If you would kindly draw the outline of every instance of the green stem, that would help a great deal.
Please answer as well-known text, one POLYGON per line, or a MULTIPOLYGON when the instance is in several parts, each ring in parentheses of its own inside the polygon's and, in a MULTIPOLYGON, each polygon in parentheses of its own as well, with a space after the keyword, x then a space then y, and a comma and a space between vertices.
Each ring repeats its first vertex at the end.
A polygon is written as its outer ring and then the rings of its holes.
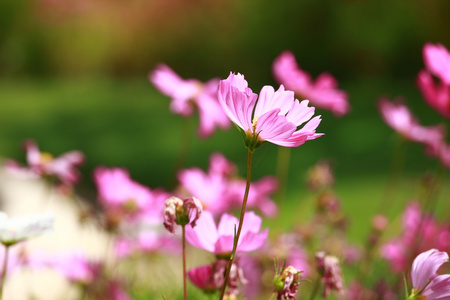
POLYGON ((240 218, 237 232, 234 240, 233 249, 226 269, 224 283, 222 287, 220 299, 221 300, 223 299, 228 281, 230 273, 237 247, 244 220, 244 216, 245 214, 248 196, 250 187, 251 177, 251 171, 252 157, 253 151, 248 151, 247 174, 247 178, 245 191, 242 205, 241 210, 240 218))
POLYGON ((314 286, 310 296, 309 300, 313 300, 315 297, 319 289, 321 281, 321 276, 319 275, 316 280, 314 284, 314 286))
POLYGON ((9 249, 9 245, 5 245, 5 249, 3 263, 1 279, 0 286, 0 300, 3 299, 3 291, 4 283, 6 278, 7 266, 8 257, 9 249))
POLYGON ((185 230, 185 225, 182 225, 182 251, 183 269, 183 284, 184 300, 187 300, 187 291, 186 272, 186 249, 185 230))
POLYGON ((269 299, 267 300, 271 300, 273 298, 276 293, 275 292, 271 292, 273 293, 271 294, 269 299))

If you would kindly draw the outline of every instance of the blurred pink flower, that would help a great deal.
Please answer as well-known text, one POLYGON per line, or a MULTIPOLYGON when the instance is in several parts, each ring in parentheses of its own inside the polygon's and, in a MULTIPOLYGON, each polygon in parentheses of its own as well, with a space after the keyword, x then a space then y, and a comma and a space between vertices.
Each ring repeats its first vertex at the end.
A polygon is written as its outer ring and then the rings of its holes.
POLYGON ((417 84, 422 93, 423 97, 430 106, 446 118, 450 118, 450 53, 443 45, 439 44, 434 45, 430 43, 424 44, 423 53, 424 61, 426 69, 419 72, 417 79, 417 84), (436 76, 438 80, 436 83, 432 76, 432 75, 436 76))
POLYGON ((310 74, 300 69, 293 54, 289 51, 284 51, 276 58, 273 64, 273 72, 275 79, 289 90, 294 91, 297 96, 302 99, 309 99, 314 106, 332 111, 337 116, 341 116, 349 112, 350 107, 347 98, 348 98, 347 93, 341 90, 338 90, 338 84, 334 77, 328 73, 323 73, 318 76, 314 83, 310 75, 310 74))
POLYGON ((450 52, 441 44, 436 44, 426 43, 423 48, 423 56, 425 65, 428 71, 432 74, 439 78, 445 84, 450 86, 450 52))
POLYGON ((152 200, 152 192, 149 188, 131 179, 128 171, 121 168, 115 168, 97 167, 94 171, 93 175, 95 184, 96 184, 98 192, 98 199, 100 202, 106 209, 119 208, 134 210, 141 209, 151 204, 152 200))
POLYGON ((379 109, 383 118, 387 125, 388 125, 406 139, 424 144, 428 147, 427 151, 431 154, 436 152, 444 136, 444 130, 442 126, 428 126, 430 127, 421 126, 417 120, 405 105, 398 103, 393 103, 383 98, 379 102, 379 109))
MULTIPOLYGON (((194 268, 188 271, 187 274, 192 283, 206 293, 211 293, 221 289, 224 282, 224 276, 228 261, 224 259, 219 259, 210 265, 206 265, 194 268)), ((228 289, 226 297, 238 296, 239 292, 239 287, 242 283, 244 286, 247 282, 244 277, 243 272, 239 264, 239 258, 233 264, 231 268, 228 283, 228 289)), ((229 300, 233 298, 225 298, 229 300)))
POLYGON ((419 72, 417 79, 417 83, 418 87, 421 92, 423 97, 428 104, 439 113, 446 118, 450 118, 450 84, 446 85, 441 82, 436 83, 428 72, 424 70, 419 72))
POLYGON ((257 102, 258 95, 253 93, 243 75, 231 73, 226 80, 221 80, 219 84, 218 97, 223 109, 232 122, 233 122, 243 130, 245 135, 245 143, 250 152, 255 150, 262 142, 267 141, 281 146, 290 147, 297 147, 309 140, 315 139, 323 135, 316 133, 316 129, 321 120, 319 115, 309 120, 314 114, 314 107, 307 107, 309 101, 305 100, 300 102, 294 98, 294 92, 285 90, 282 84, 277 92, 270 86, 264 86, 261 91, 257 102), (305 122, 308 122, 300 129, 297 128, 305 122))
POLYGON ((204 84, 195 79, 191 79, 185 80, 180 77, 171 69, 166 65, 160 64, 149 75, 150 82, 162 93, 167 96, 173 98, 170 107, 172 112, 186 117, 192 115, 194 105, 199 109, 199 128, 198 132, 201 137, 205 138, 213 134, 216 127, 227 130, 230 126, 230 122, 222 110, 218 102, 216 94, 218 85, 218 79, 212 79, 204 84))
POLYGON ((412 264, 411 275, 413 287, 412 294, 409 299, 416 299, 416 297, 422 299, 437 300, 442 299, 440 300, 450 299, 450 274, 444 275, 438 275, 437 272, 441 265, 449 261, 449 255, 445 252, 441 252, 436 249, 432 249, 418 255, 412 264))
POLYGON ((212 275, 212 265, 206 265, 198 267, 192 269, 187 272, 187 275, 190 281, 196 286, 200 289, 207 293, 217 291, 218 287, 213 280, 212 275))
POLYGON ((102 266, 100 262, 96 262, 88 259, 86 255, 80 251, 74 251, 66 253, 55 253, 51 255, 47 255, 41 258, 41 264, 51 268, 55 271, 64 276, 69 281, 74 283, 89 284, 93 282, 97 277, 101 275, 102 266))
MULTIPOLYGON (((229 161, 221 153, 213 153, 210 158, 210 163, 208 173, 198 168, 192 168, 179 171, 178 178, 181 184, 181 193, 195 197, 201 201, 204 209, 210 211, 215 216, 220 215, 235 207, 241 207, 246 182, 245 179, 237 177, 238 174, 236 165, 229 161)), ((278 186, 277 180, 271 176, 266 176, 255 182, 251 183, 250 191, 247 204, 247 208, 255 208, 261 211, 264 215, 272 217, 277 214, 277 207, 270 197, 276 190, 278 186)))
MULTIPOLYGON (((220 256, 226 257, 231 253, 233 246, 235 228, 237 228, 239 222, 237 218, 228 214, 223 214, 217 228, 212 215, 209 211, 204 211, 199 219, 195 228, 186 227, 186 238, 189 243, 194 246, 208 251, 220 256)), ((247 252, 255 250, 262 246, 266 240, 268 233, 268 229, 261 231, 261 218, 252 212, 246 212, 240 238, 238 243, 236 252, 247 252)))
POLYGON ((326 299, 330 294, 333 289, 338 293, 343 293, 343 279, 339 262, 338 258, 334 256, 327 255, 323 252, 317 252, 315 258, 316 256, 316 261, 318 270, 322 277, 322 281, 325 287, 322 295, 326 299))
POLYGON ((389 241, 381 247, 381 256, 389 262, 392 270, 396 273, 405 272, 411 262, 412 258, 425 249, 431 247, 444 251, 450 251, 450 243, 448 243, 450 236, 450 223, 446 222, 438 223, 432 215, 423 212, 417 202, 411 202, 406 208, 403 214, 403 232, 400 236, 389 241), (420 240, 420 243, 415 243, 416 239, 420 240))
POLYGON ((21 167, 16 161, 10 160, 6 162, 6 168, 17 175, 25 177, 52 177, 56 178, 66 185, 70 186, 78 182, 80 177, 80 172, 75 168, 84 162, 84 155, 79 151, 71 151, 55 158, 51 154, 40 151, 36 143, 31 140, 26 140, 24 143, 28 167, 21 167))

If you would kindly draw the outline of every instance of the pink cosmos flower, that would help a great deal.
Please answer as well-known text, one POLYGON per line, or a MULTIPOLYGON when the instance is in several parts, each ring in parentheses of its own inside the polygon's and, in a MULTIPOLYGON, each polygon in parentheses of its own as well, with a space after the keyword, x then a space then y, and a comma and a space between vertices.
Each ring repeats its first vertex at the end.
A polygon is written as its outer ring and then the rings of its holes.
POLYGON ((173 98, 170 107, 172 112, 186 117, 192 115, 193 111, 193 106, 197 107, 199 111, 199 117, 200 123, 198 132, 201 137, 205 138, 213 134, 216 127, 223 129, 227 129, 231 126, 228 119, 221 109, 217 99, 216 93, 218 85, 218 79, 212 79, 204 84, 195 79, 184 80, 180 77, 171 69, 166 65, 160 64, 150 73, 149 78, 151 82, 160 92, 167 96, 173 98))
POLYGON ((450 85, 450 52, 442 44, 438 44, 434 45, 430 43, 426 43, 423 48, 423 52, 424 62, 426 67, 429 72, 439 78, 445 85, 450 85))
POLYGON ((131 179, 128 171, 121 168, 113 168, 97 167, 94 171, 94 178, 98 191, 98 198, 105 208, 110 208, 117 207, 133 209, 143 208, 151 204, 152 200, 152 192, 149 188, 131 179))
POLYGON ((426 69, 419 72, 417 80, 418 87, 421 91, 424 98, 429 105, 446 118, 450 118, 450 53, 443 45, 439 44, 434 45, 429 43, 426 43, 423 49, 423 53, 426 69), (432 75, 436 76, 439 82, 436 83, 432 76, 432 75))
MULTIPOLYGON (((198 198, 202 203, 204 209, 210 211, 214 216, 218 216, 228 211, 233 208, 241 207, 246 181, 242 178, 237 177, 238 173, 237 166, 226 159, 221 153, 213 153, 210 158, 210 163, 208 173, 198 168, 193 168, 182 170, 178 174, 178 180, 181 182, 180 193, 198 198)), ((277 213, 277 206, 270 197, 278 188, 278 182, 273 176, 266 176, 251 184, 247 205, 250 208, 255 208, 261 211, 265 216, 274 217, 277 213)))
POLYGON ((10 160, 6 162, 6 167, 12 172, 20 176, 27 177, 54 177, 61 181, 65 185, 71 186, 79 181, 80 177, 80 172, 75 168, 84 162, 84 154, 78 151, 72 151, 55 158, 50 153, 41 152, 35 142, 31 140, 26 140, 24 144, 28 166, 28 168, 21 167, 17 162, 10 160))
MULTIPOLYGON (((189 243, 194 246, 208 251, 220 256, 226 256, 231 253, 233 246, 235 228, 237 228, 239 222, 237 218, 228 214, 223 214, 217 228, 212 215, 209 211, 204 211, 199 219, 196 228, 186 227, 186 238, 189 243)), ((240 238, 238 243, 236 252, 248 252, 257 249, 263 245, 266 240, 268 233, 268 228, 260 232, 262 219, 253 212, 246 212, 240 238)))
POLYGON ((450 299, 450 274, 444 275, 438 275, 437 271, 444 263, 449 261, 449 255, 445 252, 441 252, 436 249, 432 249, 418 255, 415 259, 412 265, 411 275, 413 287, 412 294, 408 299, 442 300, 450 299))
POLYGON ((450 118, 450 84, 445 85, 441 82, 436 83, 433 79, 430 73, 424 70, 419 72, 417 79, 417 83, 418 87, 421 92, 423 97, 428 104, 439 113, 446 118, 450 118))
POLYGON ((323 135, 316 133, 316 129, 321 120, 319 115, 309 120, 314 114, 314 107, 308 107, 309 100, 304 100, 300 102, 294 98, 294 92, 285 90, 283 85, 276 91, 270 86, 264 86, 259 95, 253 93, 243 75, 231 73, 226 80, 221 80, 219 84, 218 95, 219 101, 227 116, 238 126, 244 131, 246 147, 253 152, 262 142, 267 141, 281 146, 290 147, 297 147, 309 140, 315 139, 323 135), (297 128, 305 122, 308 122, 300 129, 297 128))
POLYGON ((406 139, 424 144, 428 147, 427 150, 430 154, 436 152, 444 136, 443 126, 431 126, 429 127, 421 126, 417 120, 405 105, 393 103, 384 98, 379 101, 379 109, 384 120, 388 125, 406 139))
MULTIPOLYGON (((224 259, 219 259, 210 265, 206 265, 191 269, 187 273, 188 277, 195 286, 207 293, 211 293, 220 290, 224 283, 224 276, 228 261, 224 259)), ((228 290, 226 295, 227 299, 233 299, 232 296, 236 297, 239 293, 239 287, 242 283, 244 286, 247 282, 244 277, 243 272, 239 264, 239 258, 233 264, 231 268, 228 283, 228 290)))
POLYGON ((289 90, 294 91, 297 96, 303 99, 309 99, 314 106, 332 111, 337 116, 341 116, 349 112, 350 107, 347 98, 348 98, 347 93, 341 90, 338 90, 338 84, 334 77, 328 73, 321 73, 314 83, 310 75, 310 74, 300 69, 293 54, 289 51, 284 51, 276 58, 273 64, 273 73, 275 78, 279 83, 284 85, 289 90))

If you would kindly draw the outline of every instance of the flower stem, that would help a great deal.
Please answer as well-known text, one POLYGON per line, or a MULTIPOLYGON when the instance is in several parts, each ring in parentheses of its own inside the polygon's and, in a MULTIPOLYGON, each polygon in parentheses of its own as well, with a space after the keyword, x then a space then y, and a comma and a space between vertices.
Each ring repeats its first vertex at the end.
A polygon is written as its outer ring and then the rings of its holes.
POLYGON ((9 245, 5 245, 4 257, 3 262, 1 279, 0 286, 0 300, 3 299, 3 290, 4 284, 6 277, 7 267, 8 255, 9 249, 9 245))
POLYGON ((319 289, 321 281, 321 276, 319 275, 316 280, 314 284, 314 286, 310 296, 309 300, 313 300, 315 297, 319 289))
POLYGON ((183 269, 183 286, 184 300, 187 300, 187 292, 186 273, 186 249, 185 230, 185 225, 182 225, 182 251, 183 269))
POLYGON ((236 252, 239 239, 241 231, 243 225, 247 202, 250 187, 251 177, 251 171, 252 157, 253 151, 248 151, 247 174, 247 178, 245 191, 242 205, 241 210, 240 218, 237 232, 234 241, 233 248, 227 267, 225 274, 224 283, 222 287, 220 299, 221 300, 223 299, 228 281, 234 257, 236 252))
POLYGON ((273 293, 271 294, 269 299, 267 300, 271 300, 273 298, 276 293, 275 292, 271 292, 273 293))

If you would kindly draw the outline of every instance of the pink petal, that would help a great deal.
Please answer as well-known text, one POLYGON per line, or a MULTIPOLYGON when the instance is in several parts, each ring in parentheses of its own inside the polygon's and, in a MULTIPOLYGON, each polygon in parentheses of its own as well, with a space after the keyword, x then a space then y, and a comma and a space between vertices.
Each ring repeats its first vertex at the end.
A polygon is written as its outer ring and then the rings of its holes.
POLYGON ((445 252, 441 252, 436 249, 432 249, 418 255, 413 262, 411 273, 413 287, 417 289, 422 289, 426 285, 429 280, 433 279, 436 275, 437 270, 439 269, 441 265, 449 260, 449 255, 445 252))
POLYGON ((197 222, 197 226, 193 228, 189 226, 186 226, 186 240, 192 245, 199 248, 204 249, 210 252, 214 251, 215 246, 214 246, 218 238, 218 234, 214 220, 212 215, 209 211, 204 211, 200 217, 197 222))

